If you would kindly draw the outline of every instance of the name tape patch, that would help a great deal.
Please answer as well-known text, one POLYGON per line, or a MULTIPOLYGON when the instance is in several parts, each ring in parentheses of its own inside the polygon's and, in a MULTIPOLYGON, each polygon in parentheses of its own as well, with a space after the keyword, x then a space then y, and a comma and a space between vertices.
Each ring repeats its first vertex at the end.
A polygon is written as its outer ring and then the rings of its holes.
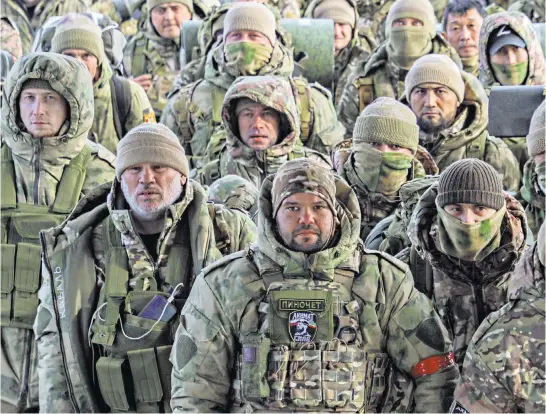
POLYGON ((279 299, 278 304, 280 310, 285 311, 300 311, 304 310, 321 312, 326 309, 326 300, 322 299, 279 299))

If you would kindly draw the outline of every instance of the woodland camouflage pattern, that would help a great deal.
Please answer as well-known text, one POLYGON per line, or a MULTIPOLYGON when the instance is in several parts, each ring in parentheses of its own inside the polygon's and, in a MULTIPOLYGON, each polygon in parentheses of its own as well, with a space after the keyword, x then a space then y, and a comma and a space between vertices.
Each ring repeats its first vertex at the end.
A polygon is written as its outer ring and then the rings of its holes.
MULTIPOLYGON (((88 70, 84 65, 74 59, 55 54, 45 53, 34 53, 23 57, 16 63, 4 87, 1 129, 4 144, 11 149, 15 170, 17 197, 17 203, 50 206, 55 201, 57 187, 66 166, 87 146, 91 151, 92 157, 87 167, 81 195, 86 194, 99 185, 112 180, 115 175, 113 163, 115 157, 103 147, 86 139, 91 128, 94 114, 93 103, 93 91, 88 70), (19 97, 22 85, 28 78, 39 78, 49 80, 52 87, 67 100, 70 107, 70 117, 61 129, 62 135, 50 138, 34 139, 21 128, 19 119, 19 97)), ((2 327, 2 400, 15 405, 22 386, 20 381, 26 366, 30 365, 29 394, 23 406, 38 408, 38 379, 36 371, 37 355, 33 345, 30 361, 21 353, 28 343, 34 344, 32 332, 26 329, 2 327)))
POLYGON ((545 371, 544 367, 545 333, 545 311, 544 224, 541 230, 540 241, 528 249, 510 277, 508 294, 511 301, 498 311, 489 315, 474 335, 472 343, 469 345, 463 369, 462 379, 455 393, 456 400, 450 412, 459 407, 471 412, 544 412, 546 404, 544 385, 545 371))
POLYGON ((208 199, 213 202, 223 204, 230 208, 236 208, 248 212, 253 217, 257 210, 258 204, 258 199, 259 191, 252 183, 245 179, 236 175, 227 175, 216 180, 208 187, 208 199))

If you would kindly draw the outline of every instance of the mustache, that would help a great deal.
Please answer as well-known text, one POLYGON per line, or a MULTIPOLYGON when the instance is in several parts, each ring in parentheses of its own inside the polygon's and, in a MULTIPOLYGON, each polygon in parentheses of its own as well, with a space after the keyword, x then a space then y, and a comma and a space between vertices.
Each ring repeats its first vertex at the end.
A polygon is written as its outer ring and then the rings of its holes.
POLYGON ((304 231, 312 231, 317 234, 320 235, 320 231, 318 227, 318 226, 311 224, 303 224, 299 226, 294 230, 294 234, 297 234, 304 231))

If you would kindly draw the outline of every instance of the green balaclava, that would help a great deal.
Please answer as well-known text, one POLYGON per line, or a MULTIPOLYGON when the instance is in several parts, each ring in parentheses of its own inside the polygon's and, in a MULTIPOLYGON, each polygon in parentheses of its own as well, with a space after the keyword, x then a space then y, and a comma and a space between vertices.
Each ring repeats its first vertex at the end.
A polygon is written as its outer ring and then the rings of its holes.
MULTIPOLYGON (((543 101, 539 107, 535 111, 531 120, 529 131, 526 141, 529 155, 531 158, 545 153, 546 117, 546 101, 543 101)), ((541 162, 535 164, 535 172, 537 176, 537 182, 543 193, 546 194, 546 161, 542 160, 541 162)))
POLYGON ((276 40, 276 21, 272 12, 265 5, 258 3, 248 3, 237 3, 234 7, 230 9, 226 15, 224 23, 224 50, 226 63, 228 67, 235 68, 238 73, 242 76, 253 76, 259 74, 259 72, 270 60, 276 40), (266 44, 242 41, 230 43, 225 42, 226 37, 232 32, 237 30, 250 30, 259 32, 265 35, 269 40, 270 44, 266 44))
POLYGON ((451 164, 440 176, 438 187, 438 195, 435 201, 438 213, 437 228, 435 239, 436 247, 443 253, 461 260, 471 262, 478 262, 484 259, 500 246, 501 236, 501 228, 506 211, 506 207, 501 178, 495 170, 488 164, 478 159, 464 159, 451 164), (459 204, 465 203, 485 206, 497 210, 491 217, 477 223, 467 224, 449 214, 444 208, 447 204, 459 204))
POLYGON ((432 39, 436 36, 435 28, 436 20, 432 4, 427 0, 397 0, 391 7, 388 14, 386 24, 386 28, 388 39, 388 50, 389 58, 398 66, 403 69, 409 70, 415 60, 431 51, 432 47, 432 39), (406 26, 392 27, 393 21, 403 18, 412 18, 420 20, 424 26, 406 26))
MULTIPOLYGON (((512 64, 501 64, 490 62, 493 73, 498 82, 502 85, 522 85, 525 81, 528 75, 529 69, 529 61, 528 59, 523 62, 512 64)), ((519 35, 514 32, 510 26, 506 25, 499 28, 489 41, 489 54, 490 58, 498 52, 503 47, 508 45, 526 49, 526 45, 524 40, 519 35)))
MULTIPOLYGON (((354 171, 358 176, 358 180, 364 184, 369 192, 382 194, 388 196, 395 194, 407 180, 408 172, 411 167, 414 156, 407 154, 393 151, 383 152, 372 147, 371 143, 381 143, 398 146, 409 149, 412 153, 416 152, 418 145, 418 128, 415 115, 409 108, 392 98, 382 97, 377 99, 370 105, 366 107, 357 119, 353 133, 353 149, 352 161, 354 165, 354 171)), ((348 174, 350 175, 354 172, 348 169, 348 174)), ((352 181, 351 177, 347 177, 352 181)))

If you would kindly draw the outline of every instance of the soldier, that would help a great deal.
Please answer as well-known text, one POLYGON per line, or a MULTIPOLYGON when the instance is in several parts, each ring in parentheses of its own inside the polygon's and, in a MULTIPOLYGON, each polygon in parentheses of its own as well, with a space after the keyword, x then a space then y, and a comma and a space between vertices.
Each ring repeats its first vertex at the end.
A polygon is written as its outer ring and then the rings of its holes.
POLYGON ((546 171, 545 140, 546 129, 545 122, 546 101, 543 101, 541 105, 536 109, 531 120, 529 132, 526 138, 527 149, 530 157, 526 163, 524 168, 523 181, 523 186, 521 190, 521 195, 523 199, 527 204, 525 210, 532 233, 536 236, 545 218, 546 171))
POLYGON ((119 141, 127 131, 144 122, 155 122, 154 114, 147 96, 141 86, 136 83, 121 77, 114 75, 106 57, 100 28, 90 19, 85 16, 71 13, 58 24, 51 42, 51 51, 76 58, 86 65, 92 77, 95 112, 91 131, 93 140, 100 143, 114 153, 119 141))
POLYGON ((7 17, 14 28, 18 31, 21 38, 23 55, 29 53, 31 49, 35 32, 39 30, 51 16, 63 16, 71 12, 88 12, 91 4, 91 0, 8 0, 2 3, 2 17, 7 17))
POLYGON ((242 250, 255 238, 255 226, 245 213, 206 203, 206 195, 201 186, 188 178, 189 166, 177 137, 162 124, 143 124, 130 131, 119 143, 115 183, 102 186, 83 200, 65 223, 44 233, 44 283, 39 293, 40 303, 35 326, 39 359, 40 407, 43 412, 103 412, 118 410, 142 412, 168 412, 170 390, 170 365, 168 360, 179 313, 188 295, 195 276, 222 255, 242 250))
POLYGON ((479 60, 479 39, 480 31, 483 21, 487 14, 482 3, 478 0, 452 0, 447 4, 443 21, 443 30, 442 35, 458 53, 463 65, 463 70, 475 76, 478 76, 479 60))
POLYGON ((432 6, 428 0, 398 0, 392 5, 387 18, 387 41, 372 53, 364 65, 357 67, 348 81, 337 109, 339 118, 346 128, 346 138, 351 137, 356 119, 363 109, 378 97, 386 96, 398 99, 403 95, 406 75, 413 64, 419 57, 429 54, 444 54, 453 59, 460 65, 460 60, 456 52, 442 36, 436 34, 435 28, 436 20, 432 6))
POLYGON ((475 158, 483 160, 494 167, 501 176, 506 190, 518 193, 521 174, 517 161, 507 146, 502 140, 489 136, 487 129, 488 122, 487 97, 480 83, 474 76, 460 70, 451 59, 442 55, 428 55, 417 60, 406 78, 405 89, 405 99, 417 117, 417 122, 420 128, 420 143, 432 154, 441 172, 455 161, 465 158, 475 158))
POLYGON ((450 411, 458 413, 481 412, 512 412, 541 413, 545 411, 546 399, 544 384, 545 373, 544 364, 545 332, 544 318, 545 312, 545 249, 546 233, 545 225, 541 226, 538 240, 524 255, 511 276, 508 291, 510 301, 498 311, 492 314, 481 324, 469 346, 462 373, 462 379, 456 390, 456 398, 450 411))
POLYGON ((316 0, 311 3, 306 11, 306 17, 314 18, 331 19, 334 21, 334 31, 335 37, 334 42, 335 52, 334 95, 334 105, 337 106, 350 74, 355 67, 363 65, 370 53, 376 46, 374 41, 369 38, 359 38, 357 23, 358 17, 355 1, 351 0, 316 0))
POLYGON ((367 107, 357 119, 353 135, 353 147, 350 155, 338 172, 351 186, 356 193, 362 215, 360 236, 363 241, 379 221, 392 214, 399 202, 399 190, 402 184, 409 180, 426 176, 422 166, 414 157, 418 146, 419 132, 415 116, 411 110, 404 105, 391 98, 379 98, 367 107))
POLYGON ((208 200, 215 203, 223 204, 229 208, 234 208, 248 212, 249 216, 254 219, 256 216, 258 205, 258 198, 259 192, 257 187, 249 181, 236 175, 227 175, 214 181, 208 188, 208 200))
POLYGON ((300 129, 297 108, 293 98, 292 85, 288 79, 271 76, 250 76, 238 78, 227 91, 222 108, 222 118, 224 129, 220 130, 211 139, 207 154, 208 161, 197 174, 196 180, 205 185, 210 185, 218 178, 231 174, 235 174, 246 179, 259 188, 267 175, 275 173, 287 160, 304 157, 311 157, 321 160, 329 167, 331 163, 326 156, 304 147, 299 144, 300 129))
POLYGON ((408 234, 412 245, 395 256, 409 264, 415 279, 416 288, 431 297, 453 340, 456 361, 461 367, 464 360, 466 349, 475 331, 489 313, 497 310, 506 303, 506 275, 511 271, 526 247, 527 221, 523 208, 513 197, 503 192, 501 179, 492 167, 481 160, 465 159, 455 163, 442 172, 437 183, 432 184, 423 194, 414 209, 408 230, 408 234))
MULTIPOLYGON (((221 109, 226 92, 238 76, 275 75, 290 78, 294 68, 292 53, 276 37, 276 20, 272 12, 265 6, 259 3, 236 3, 227 13, 224 22, 223 40, 212 49, 207 58, 205 78, 184 87, 171 94, 166 108, 162 115, 161 121, 171 128, 177 134, 188 154, 192 156, 192 167, 203 167, 203 161, 210 138, 218 129, 222 121, 221 109)), ((336 143, 342 140, 343 129, 338 122, 329 92, 317 84, 310 85, 302 78, 297 78, 290 81, 295 85, 293 94, 297 103, 300 116, 300 139, 305 146, 324 154, 329 154, 336 143)))
MULTIPOLYGON (((488 16, 483 23, 480 35, 480 72, 479 77, 487 92, 495 85, 544 85, 546 81, 546 69, 544 55, 536 34, 530 21, 522 12, 502 12, 488 16)), ((522 169, 528 158, 525 137, 515 137, 504 140, 516 156, 522 169)))
POLYGON ((2 238, 1 341, 1 396, 3 412, 19 412, 38 409, 38 380, 36 370, 37 358, 32 326, 38 305, 37 292, 41 282, 39 232, 63 221, 82 195, 89 193, 95 187, 114 178, 113 155, 103 147, 87 139, 93 118, 93 90, 90 76, 84 65, 72 58, 50 53, 31 53, 18 60, 10 72, 4 87, 1 128, 2 132, 2 238))

